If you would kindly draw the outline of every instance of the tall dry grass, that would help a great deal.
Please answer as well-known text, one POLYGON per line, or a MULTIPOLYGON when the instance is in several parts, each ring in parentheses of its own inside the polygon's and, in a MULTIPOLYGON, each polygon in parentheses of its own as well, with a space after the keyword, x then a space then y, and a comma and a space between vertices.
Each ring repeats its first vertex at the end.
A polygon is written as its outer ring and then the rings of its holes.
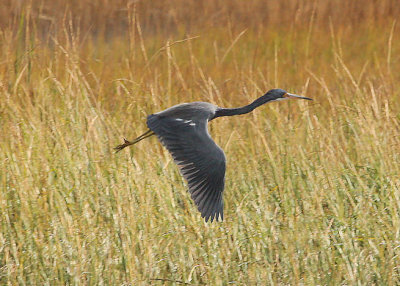
POLYGON ((398 34, 399 5, 394 1, 286 1, 170 1, 5 1, 0 10, 0 177, 0 283, 9 285, 20 284, 126 284, 137 285, 160 284, 254 285, 277 284, 330 285, 347 284, 396 285, 400 283, 399 259, 400 233, 400 113, 399 94, 400 44, 398 34), (225 222, 205 224, 187 193, 182 179, 170 156, 154 137, 116 155, 112 149, 125 136, 132 138, 144 131, 146 116, 177 103, 202 100, 229 107, 246 104, 272 87, 279 87, 314 98, 314 103, 296 101, 268 104, 245 116, 219 119, 210 123, 210 133, 228 156, 225 202, 225 222))

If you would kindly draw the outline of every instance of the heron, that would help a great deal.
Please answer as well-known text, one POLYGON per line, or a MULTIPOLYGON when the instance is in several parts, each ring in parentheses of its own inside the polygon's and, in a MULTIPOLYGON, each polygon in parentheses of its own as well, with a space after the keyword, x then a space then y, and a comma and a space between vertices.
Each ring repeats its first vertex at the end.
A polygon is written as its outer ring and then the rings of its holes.
POLYGON ((118 152, 125 148, 151 136, 156 135, 161 143, 166 147, 187 183, 189 192, 202 217, 207 223, 209 219, 223 222, 223 194, 225 183, 226 159, 224 152, 213 140, 208 132, 207 126, 208 122, 220 117, 246 114, 258 107, 269 102, 291 99, 300 99, 311 100, 313 99, 286 92, 282 89, 271 89, 262 96, 249 104, 238 108, 222 108, 207 102, 196 102, 179 104, 157 113, 152 114, 147 117, 148 131, 131 141, 124 139, 124 143, 114 148, 118 152))

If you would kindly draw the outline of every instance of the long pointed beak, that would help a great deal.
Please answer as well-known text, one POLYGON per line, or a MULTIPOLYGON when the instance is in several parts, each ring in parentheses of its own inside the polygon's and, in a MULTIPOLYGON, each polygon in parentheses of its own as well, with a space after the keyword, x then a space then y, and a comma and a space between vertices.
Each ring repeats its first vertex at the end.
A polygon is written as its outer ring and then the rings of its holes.
POLYGON ((287 97, 290 98, 302 99, 309 100, 313 100, 313 99, 306 97, 300 96, 295 94, 287 93, 287 97))

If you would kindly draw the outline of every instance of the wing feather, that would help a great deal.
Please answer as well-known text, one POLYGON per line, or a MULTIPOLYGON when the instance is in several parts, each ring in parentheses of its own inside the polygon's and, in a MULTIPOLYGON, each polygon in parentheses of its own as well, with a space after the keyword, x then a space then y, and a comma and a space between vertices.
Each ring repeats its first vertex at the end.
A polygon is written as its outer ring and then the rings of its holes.
POLYGON ((180 172, 187 182, 191 196, 202 216, 206 220, 223 219, 223 206, 222 195, 224 187, 226 161, 224 153, 220 147, 212 140, 207 130, 207 120, 201 120, 195 121, 157 115, 153 114, 148 117, 147 122, 148 127, 155 133, 161 142, 171 154, 175 162, 180 168, 180 172))

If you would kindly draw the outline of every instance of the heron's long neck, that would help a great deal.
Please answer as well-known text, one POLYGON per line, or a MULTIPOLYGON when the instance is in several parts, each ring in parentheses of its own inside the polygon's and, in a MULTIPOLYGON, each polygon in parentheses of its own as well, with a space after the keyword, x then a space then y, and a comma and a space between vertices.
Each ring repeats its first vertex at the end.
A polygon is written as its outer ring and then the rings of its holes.
POLYGON ((250 104, 242 107, 236 108, 218 108, 213 119, 218 117, 227 116, 239 115, 248 113, 252 111, 259 106, 264 104, 269 101, 269 100, 264 97, 260 97, 250 104))

